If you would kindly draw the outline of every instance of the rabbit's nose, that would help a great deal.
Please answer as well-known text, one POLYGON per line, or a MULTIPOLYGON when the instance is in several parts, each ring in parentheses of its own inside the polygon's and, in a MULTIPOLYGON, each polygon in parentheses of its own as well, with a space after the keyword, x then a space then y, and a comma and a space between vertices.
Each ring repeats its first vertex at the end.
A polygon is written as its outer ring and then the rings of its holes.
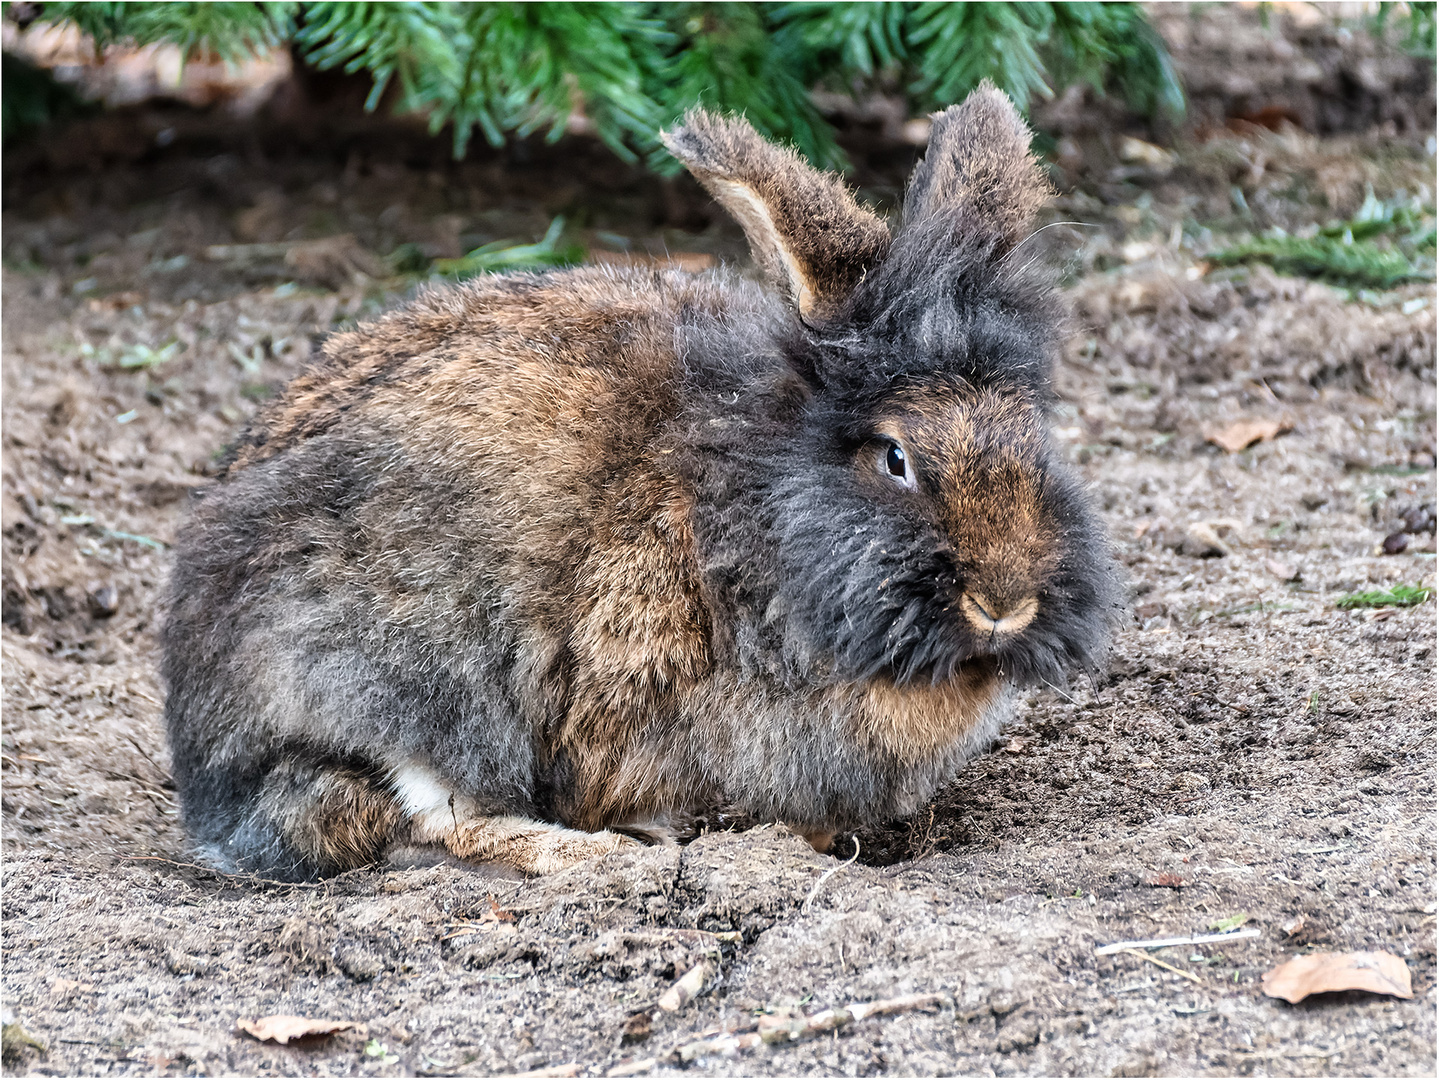
POLYGON ((1025 628, 1035 616, 1038 606, 1037 598, 1032 596, 1006 604, 996 604, 984 596, 971 592, 965 592, 961 598, 961 608, 966 618, 977 630, 986 635, 1004 635, 1017 633, 1025 628))

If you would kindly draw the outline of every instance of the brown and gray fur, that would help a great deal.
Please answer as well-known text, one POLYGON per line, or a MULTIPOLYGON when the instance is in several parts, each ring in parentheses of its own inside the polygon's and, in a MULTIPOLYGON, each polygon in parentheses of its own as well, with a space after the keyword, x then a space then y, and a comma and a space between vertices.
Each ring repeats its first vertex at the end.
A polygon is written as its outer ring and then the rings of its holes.
POLYGON ((1022 123, 1003 94, 987 87, 936 117, 929 152, 916 173, 896 236, 842 186, 735 121, 693 112, 665 143, 744 225, 768 287, 717 274, 596 268, 490 278, 427 293, 406 308, 328 340, 316 364, 266 407, 240 441, 225 476, 198 501, 180 536, 163 639, 169 737, 187 827, 215 865, 293 879, 328 875, 418 844, 539 873, 682 830, 691 817, 725 805, 789 824, 822 846, 835 831, 910 814, 995 734, 1010 686, 1100 662, 1113 602, 1110 562, 1075 480, 1054 459, 1045 422, 1056 315, 1048 290, 1011 259, 1046 191, 1022 123))

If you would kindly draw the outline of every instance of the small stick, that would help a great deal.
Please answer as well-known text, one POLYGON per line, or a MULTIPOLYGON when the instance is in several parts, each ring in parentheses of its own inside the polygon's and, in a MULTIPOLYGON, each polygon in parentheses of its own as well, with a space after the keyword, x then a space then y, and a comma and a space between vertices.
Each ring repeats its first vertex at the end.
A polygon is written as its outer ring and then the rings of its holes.
POLYGON ((254 874, 235 874, 223 872, 204 865, 182 862, 158 856, 140 856, 122 855, 121 860, 129 862, 151 861, 163 863, 178 868, 185 868, 205 872, 228 882, 275 886, 302 889, 321 889, 333 884, 350 874, 372 869, 373 867, 359 867, 323 881, 313 882, 288 882, 265 878, 254 874))
POLYGON ((1202 980, 1192 973, 1182 970, 1146 953, 1133 949, 1123 950, 1124 954, 1131 955, 1156 965, 1164 969, 1190 980, 1199 985, 1203 985, 1202 980))
POLYGON ((659 1063, 657 1058, 649 1057, 613 1067, 605 1073, 606 1077, 616 1078, 641 1075, 654 1069, 659 1063))
POLYGON ((663 993, 657 1003, 660 1008, 670 1012, 677 1012, 699 994, 713 970, 708 961, 703 961, 687 972, 663 993))
POLYGON ((944 996, 937 994, 913 994, 906 996, 872 1002, 856 1002, 846 1007, 821 1010, 808 1016, 765 1016, 760 1018, 757 1031, 726 1034, 716 1038, 702 1039, 682 1045, 671 1052, 671 1056, 687 1063, 705 1055, 732 1055, 768 1044, 791 1042, 835 1031, 853 1022, 875 1016, 884 1016, 936 1007, 944 1003, 944 996))
POLYGON ((1175 946, 1230 942, 1260 936, 1259 929, 1248 929, 1229 933, 1158 939, 1123 941, 1095 948, 1095 954, 1100 956, 1146 948, 1162 948, 1175 946))
POLYGON ((568 1078, 578 1076, 581 1068, 578 1063, 568 1063, 566 1064, 546 1067, 522 1073, 512 1075, 517 1078, 548 1078, 557 1077, 568 1078))
POLYGON ((806 912, 810 904, 815 898, 821 888, 829 878, 848 867, 856 861, 860 852, 860 844, 858 836, 854 836, 855 853, 847 860, 826 871, 817 881, 800 908, 802 914, 806 912))

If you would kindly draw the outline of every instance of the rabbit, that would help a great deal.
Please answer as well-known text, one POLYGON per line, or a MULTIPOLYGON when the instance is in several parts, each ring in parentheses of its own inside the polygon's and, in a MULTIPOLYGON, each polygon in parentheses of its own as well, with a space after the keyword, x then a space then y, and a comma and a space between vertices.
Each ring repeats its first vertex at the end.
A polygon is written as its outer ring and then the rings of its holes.
POLYGON ((990 85, 933 118, 931 143, 912 177, 895 234, 838 180, 759 136, 746 121, 694 110, 661 138, 743 228, 763 277, 600 266, 483 278, 423 293, 407 306, 327 339, 315 362, 259 412, 179 531, 162 635, 167 729, 184 823, 212 866, 287 880, 316 880, 411 849, 533 875, 684 835, 704 814, 726 807, 791 827, 823 851, 838 832, 911 815, 997 734, 1017 688, 1103 664, 1117 603, 1112 557, 1081 486, 1052 448, 1046 420, 1060 317, 1053 288, 1017 256, 1049 191, 1014 105, 990 85))

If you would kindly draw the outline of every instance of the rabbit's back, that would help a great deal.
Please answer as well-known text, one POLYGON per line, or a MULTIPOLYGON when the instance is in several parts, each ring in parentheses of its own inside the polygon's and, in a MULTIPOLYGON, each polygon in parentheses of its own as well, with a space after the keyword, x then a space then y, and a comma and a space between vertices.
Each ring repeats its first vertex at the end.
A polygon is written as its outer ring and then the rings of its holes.
POLYGON ((168 721, 177 777, 192 828, 203 839, 231 834, 257 798, 243 777, 272 777, 276 763, 299 759, 333 762, 383 781, 408 762, 421 761, 477 796, 481 810, 565 819, 606 768, 607 747, 621 746, 653 696, 708 669, 708 629, 689 532, 687 497, 667 467, 664 431, 679 407, 676 321, 701 312, 715 317, 747 289, 678 273, 587 269, 485 281, 423 296, 408 308, 327 340, 318 363, 269 403, 242 440, 223 480, 201 500, 179 538, 165 638, 168 721))

